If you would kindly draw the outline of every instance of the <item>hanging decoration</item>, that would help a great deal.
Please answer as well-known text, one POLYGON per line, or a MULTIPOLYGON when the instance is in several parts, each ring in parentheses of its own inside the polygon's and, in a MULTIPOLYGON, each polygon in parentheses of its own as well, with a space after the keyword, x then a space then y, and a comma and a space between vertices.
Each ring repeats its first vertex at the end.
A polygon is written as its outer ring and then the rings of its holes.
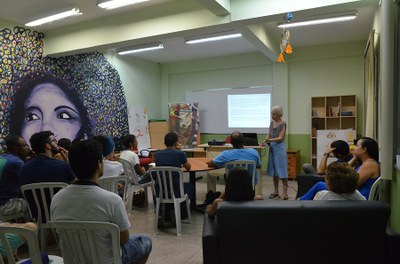
MULTIPOLYGON (((277 61, 281 63, 285 62, 284 61, 284 54, 290 54, 293 52, 292 48, 290 44, 290 34, 289 30, 285 29, 281 32, 280 41, 280 54, 277 61)), ((287 13, 287 14, 284 18, 286 23, 291 22, 291 21, 293 18, 293 14, 291 13, 287 13)))

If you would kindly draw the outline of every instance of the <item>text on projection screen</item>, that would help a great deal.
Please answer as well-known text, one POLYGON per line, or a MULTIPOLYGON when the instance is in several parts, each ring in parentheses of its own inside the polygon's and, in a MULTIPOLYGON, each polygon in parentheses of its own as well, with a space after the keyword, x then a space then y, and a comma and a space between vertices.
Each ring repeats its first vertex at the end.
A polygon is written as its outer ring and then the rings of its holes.
POLYGON ((270 94, 239 94, 235 95, 227 95, 228 109, 228 128, 268 128, 270 121, 270 94))

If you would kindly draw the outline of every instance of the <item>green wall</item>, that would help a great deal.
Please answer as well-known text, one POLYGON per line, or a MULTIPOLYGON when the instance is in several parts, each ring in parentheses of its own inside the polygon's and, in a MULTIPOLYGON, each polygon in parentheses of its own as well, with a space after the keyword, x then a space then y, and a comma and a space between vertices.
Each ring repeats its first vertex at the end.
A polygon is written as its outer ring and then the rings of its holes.
POLYGON ((148 108, 148 115, 149 119, 156 119, 160 118, 161 109, 160 68, 159 64, 127 56, 119 56, 112 54, 105 54, 107 60, 118 70, 125 93, 128 107, 131 106, 140 106, 148 108))

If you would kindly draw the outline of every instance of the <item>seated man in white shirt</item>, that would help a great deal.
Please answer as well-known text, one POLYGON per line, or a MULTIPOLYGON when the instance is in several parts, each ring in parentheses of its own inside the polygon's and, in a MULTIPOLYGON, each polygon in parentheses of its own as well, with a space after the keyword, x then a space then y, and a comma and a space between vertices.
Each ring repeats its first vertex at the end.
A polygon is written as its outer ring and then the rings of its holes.
POLYGON ((115 144, 112 139, 111 136, 104 136, 100 135, 98 136, 94 136, 93 139, 101 143, 102 147, 102 153, 104 157, 103 167, 104 166, 102 178, 108 177, 118 176, 120 175, 124 172, 122 164, 116 161, 115 160, 115 144))
POLYGON ((140 160, 138 154, 134 151, 137 150, 138 144, 137 140, 135 136, 135 135, 130 134, 123 137, 121 142, 124 149, 120 154, 120 158, 126 160, 131 163, 134 167, 136 174, 138 175, 139 183, 143 183, 150 182, 151 179, 149 174, 146 174, 146 169, 140 165, 140 160))
MULTIPOLYGON (((98 178, 103 174, 103 160, 101 144, 94 140, 84 140, 72 145, 69 155, 70 165, 78 180, 77 180, 67 187, 58 192, 53 198, 50 209, 52 221, 97 221, 114 223, 119 227, 120 233, 121 259, 124 264, 131 263, 145 263, 152 249, 152 243, 150 237, 143 235, 130 235, 129 230, 131 226, 123 201, 118 195, 103 189, 98 184, 98 178)), ((108 234, 98 233, 99 239, 96 239, 96 247, 99 248, 101 264, 113 263, 113 256, 111 246, 111 240, 108 234)), ((74 256, 74 252, 69 252, 67 246, 63 244, 61 235, 61 246, 65 263, 70 263, 74 256)), ((89 260, 91 256, 86 256, 89 260)))

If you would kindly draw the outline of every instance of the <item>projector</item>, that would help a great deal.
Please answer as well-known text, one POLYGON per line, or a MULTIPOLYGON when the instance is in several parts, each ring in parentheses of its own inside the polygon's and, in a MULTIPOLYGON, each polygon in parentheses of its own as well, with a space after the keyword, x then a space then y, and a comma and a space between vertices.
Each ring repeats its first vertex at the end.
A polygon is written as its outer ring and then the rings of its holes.
POLYGON ((224 140, 210 140, 212 141, 208 141, 208 145, 211 146, 220 146, 225 145, 226 141, 224 140))

